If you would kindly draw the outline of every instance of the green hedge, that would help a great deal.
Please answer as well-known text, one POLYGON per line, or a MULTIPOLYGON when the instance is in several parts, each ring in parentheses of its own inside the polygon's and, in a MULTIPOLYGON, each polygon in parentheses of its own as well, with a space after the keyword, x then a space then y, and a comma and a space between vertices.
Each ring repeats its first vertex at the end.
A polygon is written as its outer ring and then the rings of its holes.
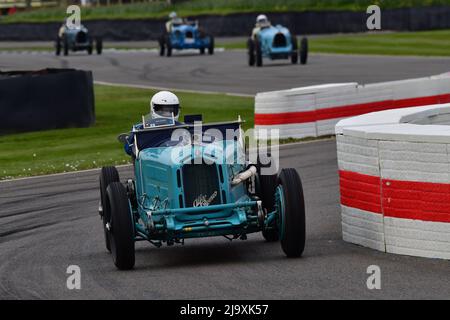
MULTIPOLYGON (((202 14, 227 14, 239 12, 276 12, 299 11, 314 10, 318 11, 325 10, 345 10, 358 11, 365 10, 369 5, 376 4, 380 5, 384 9, 429 6, 450 5, 450 0, 356 0, 352 1, 348 0, 191 0, 189 1, 180 1, 176 2, 172 5, 168 5, 165 1, 157 1, 149 3, 139 3, 123 5, 114 5, 107 7, 94 7, 82 9, 82 19, 116 19, 151 18, 166 17, 170 11, 177 11, 180 15, 187 16, 202 14)), ((36 9, 29 11, 16 14, 12 16, 2 18, 1 22, 38 22, 61 21, 65 15, 65 8, 54 8, 36 9)))

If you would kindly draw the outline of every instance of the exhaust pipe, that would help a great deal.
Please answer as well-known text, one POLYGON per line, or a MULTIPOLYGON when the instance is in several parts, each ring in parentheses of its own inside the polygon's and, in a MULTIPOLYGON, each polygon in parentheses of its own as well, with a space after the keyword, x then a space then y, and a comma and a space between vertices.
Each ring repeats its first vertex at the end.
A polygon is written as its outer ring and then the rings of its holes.
POLYGON ((247 170, 240 173, 234 177, 231 183, 232 186, 235 186, 247 180, 256 175, 257 171, 257 168, 254 166, 250 166, 247 170))

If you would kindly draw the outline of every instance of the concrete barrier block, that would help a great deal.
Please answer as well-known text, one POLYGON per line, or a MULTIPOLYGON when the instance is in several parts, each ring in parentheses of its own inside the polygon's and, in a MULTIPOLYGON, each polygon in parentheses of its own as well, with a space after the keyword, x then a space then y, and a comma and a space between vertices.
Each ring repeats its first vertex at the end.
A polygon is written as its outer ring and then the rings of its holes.
POLYGON ((353 208, 342 206, 342 219, 343 239, 344 241, 360 245, 381 251, 385 251, 385 244, 383 226, 383 219, 382 215, 376 214, 353 208))

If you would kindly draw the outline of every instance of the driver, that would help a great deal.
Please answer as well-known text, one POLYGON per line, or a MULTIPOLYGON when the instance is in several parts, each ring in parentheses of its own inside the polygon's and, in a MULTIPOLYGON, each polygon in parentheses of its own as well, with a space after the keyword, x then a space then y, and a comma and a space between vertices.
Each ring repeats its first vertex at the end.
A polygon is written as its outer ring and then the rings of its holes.
POLYGON ((263 29, 271 26, 271 24, 266 15, 262 14, 257 16, 256 23, 254 28, 252 32, 252 38, 255 39, 256 39, 257 34, 263 29))
POLYGON ((133 130, 140 130, 145 128, 171 124, 176 125, 183 124, 178 121, 180 114, 180 103, 178 97, 174 93, 167 91, 160 91, 153 96, 150 102, 150 114, 151 118, 145 121, 145 123, 141 123, 134 125, 131 133, 128 137, 125 146, 125 150, 127 154, 132 155, 132 149, 134 141, 134 137, 133 130))
POLYGON ((167 33, 171 33, 173 25, 180 24, 182 24, 182 19, 178 17, 176 12, 171 12, 169 15, 169 21, 167 21, 166 25, 166 29, 167 33))

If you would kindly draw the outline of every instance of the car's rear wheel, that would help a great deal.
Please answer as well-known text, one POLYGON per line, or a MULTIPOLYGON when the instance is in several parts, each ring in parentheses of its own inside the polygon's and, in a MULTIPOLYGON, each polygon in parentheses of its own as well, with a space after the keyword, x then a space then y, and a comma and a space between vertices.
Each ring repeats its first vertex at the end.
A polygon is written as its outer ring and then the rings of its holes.
POLYGON ((262 50, 261 45, 259 41, 255 41, 255 45, 256 61, 256 65, 257 67, 261 67, 263 65, 262 50))
POLYGON ((291 41, 292 41, 292 45, 293 49, 291 55, 291 63, 293 64, 297 64, 298 62, 299 53, 298 50, 298 45, 297 38, 294 36, 292 36, 291 41))
POLYGON ((110 227, 109 231, 110 235, 111 251, 114 263, 119 270, 129 270, 133 268, 135 263, 135 255, 134 224, 125 187, 119 182, 113 182, 108 186, 107 191, 108 203, 111 214, 110 227))
MULTIPOLYGON (((269 157, 270 161, 266 164, 261 163, 260 159, 258 157, 257 169, 259 181, 259 192, 258 196, 262 201, 263 208, 269 213, 274 211, 275 205, 275 193, 278 183, 278 177, 277 173, 272 174, 265 172, 268 168, 270 168, 274 158, 269 157)), ((278 228, 276 224, 275 224, 263 229, 262 234, 265 240, 269 242, 279 241, 279 232, 278 228)))
POLYGON ((61 40, 58 36, 55 42, 55 53, 58 57, 61 53, 61 46, 62 48, 61 41, 61 40))
POLYGON ((215 41, 213 36, 210 36, 210 41, 208 49, 208 53, 209 55, 213 55, 214 53, 215 45, 215 41))
POLYGON ((248 56, 248 62, 249 66, 254 66, 255 64, 255 44, 253 40, 253 39, 249 38, 247 42, 248 56))
POLYGON ((307 38, 303 38, 301 41, 300 52, 300 62, 303 66, 304 65, 307 63, 308 57, 308 53, 309 49, 308 46, 308 42, 307 38))
POLYGON ((107 225, 110 221, 110 217, 111 215, 108 209, 107 201, 107 195, 106 191, 109 184, 120 181, 119 175, 117 169, 114 167, 103 167, 101 171, 99 181, 100 179, 100 204, 101 208, 100 213, 102 219, 105 241, 106 248, 110 253, 111 251, 109 233, 107 229, 107 225))
POLYGON ((204 55, 205 53, 205 48, 203 47, 199 49, 201 55, 204 55))
POLYGON ((300 257, 303 253, 305 246, 306 233, 305 220, 305 209, 304 198, 301 180, 296 170, 294 169, 283 169, 280 174, 278 180, 278 185, 276 193, 276 205, 279 215, 279 222, 281 246, 286 256, 291 258, 300 257))
POLYGON ((101 55, 103 50, 103 41, 101 37, 97 37, 96 40, 96 53, 99 55, 101 55))

